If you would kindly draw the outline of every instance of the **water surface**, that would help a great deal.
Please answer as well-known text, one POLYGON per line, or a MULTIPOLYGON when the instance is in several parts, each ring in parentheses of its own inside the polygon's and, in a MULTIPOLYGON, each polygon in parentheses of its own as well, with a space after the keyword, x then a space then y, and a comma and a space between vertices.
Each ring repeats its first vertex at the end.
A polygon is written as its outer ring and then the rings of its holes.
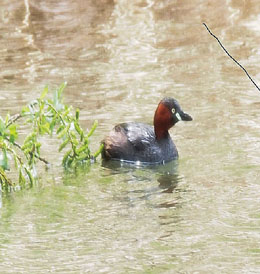
POLYGON ((87 129, 96 118, 100 122, 91 144, 93 149, 98 147, 100 141, 117 122, 138 121, 151 123, 155 108, 162 96, 171 96, 177 98, 184 110, 193 116, 194 120, 189 123, 180 123, 170 131, 180 155, 179 163, 153 168, 135 168, 131 166, 103 166, 100 160, 90 167, 67 175, 54 160, 62 158, 55 150, 57 146, 54 139, 43 152, 55 163, 47 174, 42 168, 43 177, 38 185, 31 189, 2 196, 0 214, 0 273, 44 273, 48 272, 77 273, 253 273, 260 273, 260 123, 260 95, 241 69, 225 55, 214 38, 209 35, 201 23, 206 22, 227 48, 247 69, 256 82, 260 83, 260 45, 259 23, 260 5, 257 0, 245 1, 163 1, 144 0, 58 1, 2 1, 1 5, 0 36, 3 45, 0 50, 1 78, 0 93, 1 115, 18 113, 21 107, 39 95, 43 87, 47 84, 54 88, 64 81, 69 83, 64 95, 67 103, 80 108, 82 123, 87 129))

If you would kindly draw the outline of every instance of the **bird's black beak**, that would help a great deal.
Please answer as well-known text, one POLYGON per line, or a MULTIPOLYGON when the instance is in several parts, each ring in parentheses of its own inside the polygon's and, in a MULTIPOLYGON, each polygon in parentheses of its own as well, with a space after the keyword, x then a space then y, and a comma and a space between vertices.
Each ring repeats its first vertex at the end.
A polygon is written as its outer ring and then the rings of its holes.
POLYGON ((176 113, 176 116, 180 122, 181 120, 184 121, 192 121, 193 120, 191 116, 188 114, 183 112, 183 111, 179 111, 181 112, 176 113))

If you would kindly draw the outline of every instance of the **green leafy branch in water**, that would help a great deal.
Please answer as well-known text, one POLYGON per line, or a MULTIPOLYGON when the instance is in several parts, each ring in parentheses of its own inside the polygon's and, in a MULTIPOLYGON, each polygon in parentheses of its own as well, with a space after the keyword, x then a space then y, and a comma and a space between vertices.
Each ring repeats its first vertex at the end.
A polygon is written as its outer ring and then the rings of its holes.
POLYGON ((53 99, 45 99, 49 91, 48 87, 44 88, 41 96, 22 109, 22 113, 11 117, 7 114, 5 120, 0 116, 0 182, 3 187, 14 186, 13 182, 7 177, 7 173, 10 169, 9 165, 12 158, 15 167, 19 173, 19 186, 23 187, 29 183, 30 186, 34 184, 37 178, 37 173, 36 165, 39 160, 47 165, 48 161, 41 157, 41 144, 38 138, 45 134, 52 136, 54 135, 62 141, 58 150, 61 152, 65 151, 62 161, 62 165, 67 169, 76 167, 80 164, 93 162, 102 150, 102 145, 92 156, 89 146, 89 139, 94 132, 97 126, 97 121, 95 121, 91 129, 87 132, 82 128, 79 122, 79 111, 77 108, 74 114, 72 107, 64 104, 62 96, 66 84, 64 83, 54 92, 53 99), (32 125, 32 130, 24 140, 23 145, 17 144, 18 134, 18 126, 17 121, 21 119, 25 119, 25 123, 32 125))

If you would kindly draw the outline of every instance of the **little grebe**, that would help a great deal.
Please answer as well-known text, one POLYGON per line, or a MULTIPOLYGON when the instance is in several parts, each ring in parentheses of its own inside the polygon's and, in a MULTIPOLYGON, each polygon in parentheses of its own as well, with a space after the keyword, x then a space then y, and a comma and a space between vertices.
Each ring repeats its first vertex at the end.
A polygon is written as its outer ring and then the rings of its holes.
POLYGON ((154 127, 146 124, 133 122, 129 123, 123 123, 116 125, 109 135, 102 142, 104 146, 102 153, 102 157, 105 159, 119 160, 129 162, 137 162, 151 164, 161 164, 178 158, 178 152, 168 132, 169 129, 179 121, 191 121, 192 117, 186 113, 184 113, 176 100, 172 98, 167 97, 161 100, 155 112, 154 119, 154 127))

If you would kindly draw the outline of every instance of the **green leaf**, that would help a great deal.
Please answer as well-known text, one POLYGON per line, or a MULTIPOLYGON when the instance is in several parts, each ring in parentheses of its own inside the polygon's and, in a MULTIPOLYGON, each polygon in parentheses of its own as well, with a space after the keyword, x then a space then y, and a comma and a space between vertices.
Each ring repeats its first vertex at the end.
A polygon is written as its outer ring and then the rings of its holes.
POLYGON ((93 156, 95 160, 102 152, 104 147, 104 144, 101 144, 98 150, 97 150, 93 156))
POLYGON ((49 88, 48 90, 48 86, 46 86, 43 90, 40 97, 40 100, 43 100, 46 96, 48 92, 49 88))
POLYGON ((54 129, 57 122, 56 119, 56 114, 55 114, 52 119, 50 123, 50 127, 49 125, 51 133, 52 135, 54 130, 54 129))
POLYGON ((74 162, 75 158, 68 158, 67 163, 66 161, 66 166, 67 168, 72 166, 73 162, 74 162))
POLYGON ((19 172, 19 184, 23 186, 25 185, 26 181, 26 180, 22 172, 22 170, 20 167, 19 172))
POLYGON ((68 150, 70 151, 67 151, 63 158, 62 163, 63 166, 66 167, 68 162, 69 157, 72 151, 73 150, 68 150))
POLYGON ((77 108, 75 113, 75 117, 78 122, 79 119, 79 109, 77 108))
POLYGON ((12 123, 9 127, 10 141, 13 145, 18 136, 17 129, 17 125, 13 124, 12 123))
POLYGON ((30 149, 32 146, 32 142, 28 141, 23 144, 22 149, 24 152, 24 154, 27 150, 30 151, 30 149))
POLYGON ((99 121, 95 120, 92 126, 92 127, 89 132, 88 131, 87 137, 90 137, 94 132, 98 124, 98 122, 99 121))
POLYGON ((58 90, 58 99, 61 100, 61 97, 64 90, 67 85, 67 82, 65 82, 61 84, 58 90))
MULTIPOLYGON (((66 117, 66 118, 70 118, 70 117, 68 117, 68 115, 71 112, 71 107, 68 107, 66 109, 62 116, 63 116, 64 119, 66 117), (67 117, 66 116, 67 116, 67 117)), ((68 119, 69 121, 70 119, 68 119)))
POLYGON ((24 117, 24 115, 28 115, 30 112, 29 107, 27 106, 26 106, 22 107, 22 109, 21 113, 24 117))
POLYGON ((88 137, 84 137, 84 144, 89 144, 89 142, 88 137))
POLYGON ((6 128, 5 123, 2 117, 0 115, 0 135, 4 135, 4 132, 6 128))
POLYGON ((4 170, 0 167, 0 181, 3 186, 6 187, 9 185, 13 185, 10 179, 8 179, 4 170))
POLYGON ((43 111, 45 106, 44 102, 42 102, 39 98, 38 103, 39 109, 40 115, 41 115, 43 111))
POLYGON ((36 152, 35 154, 38 156, 40 156, 40 151, 41 143, 38 142, 35 144, 36 152))
POLYGON ((72 138, 77 139, 75 132, 76 131, 70 131, 70 134, 72 138))
POLYGON ((5 120, 5 124, 7 125, 10 119, 10 115, 8 114, 7 113, 5 120))
POLYGON ((65 81, 64 83, 60 85, 60 86, 54 93, 53 103, 55 107, 58 111, 63 109, 64 105, 63 107, 62 100, 62 95, 63 91, 67 84, 65 81))
POLYGON ((79 135, 81 136, 83 132, 79 125, 77 121, 74 121, 74 126, 79 135))
POLYGON ((24 169, 29 178, 31 185, 32 186, 34 182, 34 179, 31 172, 28 168, 25 167, 24 169))
POLYGON ((2 148, 2 159, 0 161, 0 166, 1 166, 3 170, 8 170, 9 168, 8 163, 8 159, 7 152, 5 148, 2 148))
POLYGON ((67 138, 60 146, 59 148, 59 152, 63 150, 68 143, 69 142, 69 138, 67 138))
POLYGON ((78 163, 79 162, 80 162, 84 161, 89 160, 90 156, 86 154, 84 154, 80 156, 77 158, 78 163))
POLYGON ((18 160, 16 155, 15 154, 13 155, 14 161, 14 163, 17 170, 18 168, 18 160))
POLYGON ((86 144, 80 147, 80 148, 76 150, 77 154, 79 154, 84 151, 84 153, 87 149, 88 151, 88 144, 86 144))
POLYGON ((37 134, 34 132, 30 133, 25 139, 24 144, 25 144, 31 141, 34 142, 36 138, 37 134))
POLYGON ((42 124, 40 127, 40 132, 41 134, 48 133, 46 134, 51 134, 50 128, 50 124, 48 123, 44 123, 46 124, 42 124))
POLYGON ((74 146, 77 146, 79 143, 80 142, 76 139, 78 138, 72 138, 72 142, 74 146))
POLYGON ((63 137, 67 132, 69 129, 69 125, 63 129, 58 135, 58 137, 59 139, 63 137))
POLYGON ((65 129, 65 126, 63 124, 57 129, 56 134, 58 135, 61 131, 65 129))

